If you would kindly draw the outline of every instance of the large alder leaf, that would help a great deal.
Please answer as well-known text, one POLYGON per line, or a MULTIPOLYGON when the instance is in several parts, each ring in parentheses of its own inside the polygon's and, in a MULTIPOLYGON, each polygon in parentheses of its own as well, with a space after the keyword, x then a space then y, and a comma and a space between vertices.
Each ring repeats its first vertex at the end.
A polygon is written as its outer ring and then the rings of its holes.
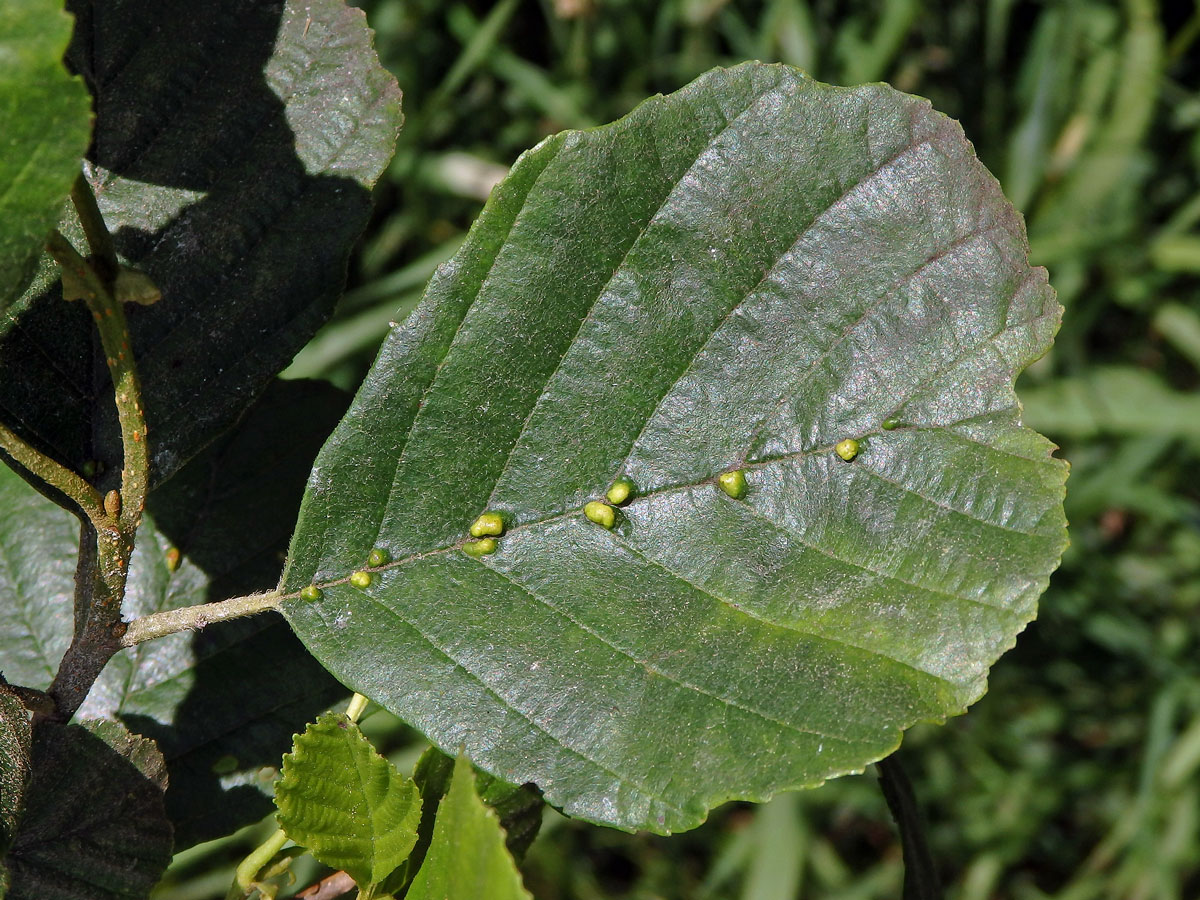
MULTIPOLYGON (((188 3, 183 0, 121 0, 102 3, 74 0, 78 26, 68 60, 84 76, 94 96, 97 123, 85 170, 124 260, 145 270, 162 291, 163 300, 149 307, 129 307, 129 325, 142 379, 154 481, 162 481, 233 423, 324 322, 343 286, 348 256, 370 213, 370 189, 390 159, 401 118, 399 88, 377 60, 363 13, 338 0, 188 3)), ((101 489, 111 487, 122 458, 112 388, 86 309, 59 300, 57 285, 41 296, 26 299, 16 320, 0 328, 0 418, 45 452, 77 470, 86 460, 99 460, 111 472, 101 489)))
POLYGON ((459 254, 438 272, 411 320, 391 333, 349 413, 317 458, 284 578, 289 592, 315 581, 324 591, 319 601, 287 600, 283 610, 306 644, 341 680, 402 716, 450 753, 462 747, 479 766, 514 784, 533 782, 569 814, 622 827, 666 832, 695 826, 716 803, 818 784, 888 754, 908 725, 960 713, 985 691, 987 670, 1028 622, 1066 542, 1062 504, 1066 469, 1047 440, 1021 426, 1014 375, 1048 348, 1061 314, 1043 270, 1029 267, 1023 225, 954 122, 887 86, 828 87, 788 67, 751 64, 711 72, 674 95, 652 99, 610 127, 552 137, 522 158, 496 190, 459 254), (609 531, 580 512, 623 474, 638 488, 609 531), (496 553, 476 558, 461 550, 473 519, 495 509, 508 521, 496 553), (391 555, 364 589, 347 581, 376 545, 391 555), (750 489, 737 501, 717 487, 718 474, 742 467, 750 489), (833 447, 846 438, 862 442, 856 459, 843 461, 833 447))
POLYGON ((62 62, 72 31, 72 19, 63 11, 61 0, 6 0, 0 7, 0 319, 27 287, 36 270, 49 231, 56 225, 88 144, 91 131, 90 105, 85 85, 68 71, 62 62))

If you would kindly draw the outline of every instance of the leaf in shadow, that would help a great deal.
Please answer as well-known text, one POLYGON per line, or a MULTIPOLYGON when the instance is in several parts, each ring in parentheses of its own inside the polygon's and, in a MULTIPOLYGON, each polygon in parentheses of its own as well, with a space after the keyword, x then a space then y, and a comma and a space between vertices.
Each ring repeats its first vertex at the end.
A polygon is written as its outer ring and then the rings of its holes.
MULTIPOLYGON (((327 318, 344 282, 347 257, 370 212, 370 188, 390 157, 400 120, 398 88, 376 59, 362 12, 335 0, 251 3, 136 0, 96 4, 79 0, 71 5, 79 22, 68 58, 93 92, 97 124, 86 170, 124 260, 145 270, 164 292, 154 306, 128 309, 133 349, 141 371, 155 482, 169 476, 237 419, 327 318)), ((0 417, 34 444, 73 469, 94 458, 108 467, 100 486, 110 487, 122 459, 111 385, 84 310, 60 301, 55 286, 25 308, 0 341, 0 417)))
MULTIPOLYGON (((270 789, 294 732, 347 693, 304 649, 277 615, 223 623, 196 634, 177 634, 121 652, 105 668, 81 710, 83 716, 121 719, 134 731, 158 740, 172 775, 166 801, 180 847, 223 834, 270 812, 270 789)), ((152 494, 131 567, 125 617, 272 588, 276 583, 304 483, 317 450, 346 407, 346 395, 322 382, 278 381, 246 415, 242 422, 152 494)), ((0 667, 14 683, 45 689, 71 634, 74 548, 79 530, 73 517, 30 489, 13 471, 0 467, 0 636, 0 667)))
MULTIPOLYGON (((301 646, 277 613, 222 624, 194 634, 176 634, 123 651, 109 663, 84 704, 81 715, 114 717, 158 741, 172 773, 166 803, 181 847, 224 834, 271 811, 270 788, 294 732, 347 693, 301 646)), ((346 406, 345 394, 322 382, 277 381, 234 431, 216 443, 152 495, 147 521, 139 533, 125 609, 127 617, 268 589, 276 584, 305 478, 320 444, 346 406), (172 572, 176 552, 181 562, 172 572)))
POLYGON ((30 748, 32 736, 29 715, 19 698, 11 691, 0 676, 0 860, 4 857, 13 837, 24 806, 25 791, 30 777, 30 748))
POLYGON ((39 724, 33 732, 32 771, 25 811, 7 861, 12 883, 6 900, 109 900, 146 897, 169 863, 172 855, 171 826, 164 811, 165 764, 153 741, 130 733, 116 721, 90 721, 77 725, 39 724))

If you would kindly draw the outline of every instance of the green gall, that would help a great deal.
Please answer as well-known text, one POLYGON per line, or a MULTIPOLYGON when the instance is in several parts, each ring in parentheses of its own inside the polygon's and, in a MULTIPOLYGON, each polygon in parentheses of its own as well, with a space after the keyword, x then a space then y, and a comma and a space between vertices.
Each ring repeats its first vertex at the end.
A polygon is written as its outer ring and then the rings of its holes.
POLYGON ((626 476, 622 476, 614 481, 606 493, 606 498, 610 504, 618 506, 627 502, 635 494, 635 486, 632 480, 626 476))
POLYGON ((615 512, 612 506, 599 501, 591 501, 584 506, 584 515, 591 521, 607 529, 612 529, 615 524, 615 512))
POLYGON ((389 562, 390 556, 387 550, 382 548, 373 548, 368 555, 368 565, 372 567, 377 567, 382 566, 389 562))
POLYGON ((168 572, 173 573, 177 571, 181 562, 181 551, 176 547, 171 547, 165 553, 165 562, 168 572))
POLYGON ((894 417, 889 417, 882 422, 881 426, 883 430, 893 430, 900 425, 900 420, 894 417))
POLYGON ((310 584, 301 589, 299 593, 300 598, 308 602, 316 602, 322 598, 322 590, 313 584, 310 584))
POLYGON ((493 512, 485 512, 478 517, 470 527, 469 532, 472 537, 479 538, 502 535, 504 531, 504 520, 500 514, 493 512))
POLYGON ((734 499, 740 499, 745 496, 747 489, 747 483, 744 470, 739 469, 722 473, 718 477, 718 485, 727 495, 734 499))
POLYGON ((364 589, 370 586, 373 579, 371 573, 360 570, 351 574, 349 580, 352 585, 357 588, 364 589))
POLYGON ((837 455, 842 459, 848 462, 853 460, 859 454, 859 442, 854 439, 845 439, 836 444, 834 449, 837 455))
POLYGON ((498 544, 494 538, 488 537, 482 539, 468 542, 462 545, 462 550, 468 555, 477 558, 495 553, 498 548, 498 544))

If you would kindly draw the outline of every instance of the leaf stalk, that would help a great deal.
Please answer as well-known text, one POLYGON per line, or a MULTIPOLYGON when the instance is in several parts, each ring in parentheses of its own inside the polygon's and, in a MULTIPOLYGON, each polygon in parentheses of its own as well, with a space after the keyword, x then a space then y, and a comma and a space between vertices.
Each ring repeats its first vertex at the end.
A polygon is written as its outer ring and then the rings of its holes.
POLYGON ((217 622, 258 614, 276 609, 283 595, 273 591, 239 597, 217 602, 201 604, 163 611, 139 618, 129 623, 120 640, 120 646, 130 647, 140 643, 183 631, 198 630, 217 622))

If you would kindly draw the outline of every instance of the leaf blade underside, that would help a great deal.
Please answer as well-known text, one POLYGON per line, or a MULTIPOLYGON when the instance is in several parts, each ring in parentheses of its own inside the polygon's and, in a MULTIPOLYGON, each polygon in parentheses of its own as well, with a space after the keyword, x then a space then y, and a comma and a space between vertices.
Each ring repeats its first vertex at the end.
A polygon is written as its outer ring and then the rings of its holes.
POLYGON ((345 683, 389 707, 451 753, 461 745, 478 765, 513 783, 535 782, 566 813, 609 824, 665 832, 695 826, 716 803, 816 784, 887 755, 908 725, 959 713, 984 692, 987 670, 1029 620, 1065 545, 1064 464, 1051 458, 1052 444, 1020 425, 1013 377, 1048 348, 1061 312, 1042 270, 1029 268, 1023 224, 952 121, 889 87, 831 88, 786 67, 750 64, 714 72, 602 129, 554 136, 524 156, 495 192, 459 254, 434 276, 421 307, 391 334, 355 402, 315 465, 284 579, 289 592, 316 581, 323 598, 282 608, 304 642, 345 683), (498 510, 509 525, 495 554, 472 558, 458 551, 475 516, 498 510), (625 474, 638 488, 610 532, 579 511, 625 474), (346 583, 376 545, 391 555, 364 590, 346 583), (738 501, 716 487, 717 475, 743 467, 750 490, 738 501), (832 448, 846 437, 860 441, 859 456, 846 463, 832 448))

